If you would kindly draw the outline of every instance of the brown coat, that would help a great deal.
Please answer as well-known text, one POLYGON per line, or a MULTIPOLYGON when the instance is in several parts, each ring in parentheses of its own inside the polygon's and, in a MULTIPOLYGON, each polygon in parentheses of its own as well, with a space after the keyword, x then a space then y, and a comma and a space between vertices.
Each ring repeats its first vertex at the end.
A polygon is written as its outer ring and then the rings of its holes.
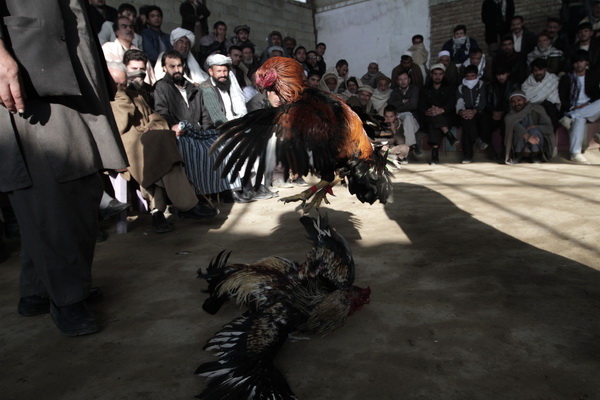
POLYGON ((111 105, 122 141, 130 163, 128 170, 131 175, 142 187, 149 187, 171 170, 174 164, 182 163, 182 159, 178 149, 174 132, 170 130, 166 121, 157 113, 151 109, 140 94, 135 91, 127 89, 118 91, 111 105))

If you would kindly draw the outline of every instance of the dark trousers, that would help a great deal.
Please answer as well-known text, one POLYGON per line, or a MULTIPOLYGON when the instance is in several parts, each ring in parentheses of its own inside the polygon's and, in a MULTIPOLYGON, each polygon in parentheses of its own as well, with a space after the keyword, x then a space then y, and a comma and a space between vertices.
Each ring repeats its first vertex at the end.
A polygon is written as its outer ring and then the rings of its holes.
POLYGON ((555 133, 559 126, 560 113, 556 105, 546 100, 541 103, 541 104, 548 115, 549 116, 553 126, 555 133))
POLYGON ((22 265, 20 279, 20 297, 34 295, 49 296, 58 307, 76 303, 87 298, 91 287, 91 269, 98 226, 98 207, 102 193, 102 185, 97 173, 67 182, 58 182, 52 172, 52 168, 31 132, 19 132, 23 153, 33 185, 26 188, 13 191, 9 195, 20 227, 22 250, 22 265))
POLYGON ((449 130, 451 127, 451 121, 444 115, 439 115, 432 117, 425 117, 425 123, 427 127, 428 140, 428 144, 433 147, 434 146, 439 146, 441 143, 443 138, 443 134, 441 130, 442 127, 447 127, 449 130))
POLYGON ((473 158, 473 146, 479 137, 485 143, 491 144, 492 135, 489 128, 488 119, 484 113, 478 111, 473 119, 468 120, 460 117, 462 128, 462 134, 461 141, 464 158, 473 158))

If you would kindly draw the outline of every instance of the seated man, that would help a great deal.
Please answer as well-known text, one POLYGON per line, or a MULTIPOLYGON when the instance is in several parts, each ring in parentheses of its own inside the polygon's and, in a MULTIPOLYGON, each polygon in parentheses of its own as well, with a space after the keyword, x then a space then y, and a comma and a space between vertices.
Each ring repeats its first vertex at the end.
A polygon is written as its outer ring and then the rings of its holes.
POLYGON ((244 66, 242 62, 243 53, 241 47, 234 45, 229 48, 228 57, 232 59, 231 70, 232 74, 234 75, 239 85, 242 90, 247 86, 252 84, 251 80, 248 78, 247 74, 248 70, 244 66))
POLYGON ((511 110, 505 118, 505 136, 504 140, 505 148, 505 163, 510 164, 516 164, 520 162, 525 152, 531 152, 531 163, 540 163, 542 159, 549 161, 554 155, 556 150, 554 136, 554 131, 550 119, 542 106, 530 103, 522 91, 515 91, 510 96, 510 104, 511 110))
MULTIPOLYGON (((102 27, 98 35, 99 40, 101 45, 107 42, 115 41, 116 37, 115 33, 113 29, 113 21, 105 21, 102 25, 102 27)), ((128 3, 124 3, 119 6, 118 11, 117 17, 124 17, 129 18, 132 24, 135 22, 137 15, 137 11, 135 7, 128 3)), ((143 41, 141 35, 134 33, 133 45, 140 49, 141 49, 143 45, 143 41)))
POLYGON ((600 79, 597 71, 588 70, 589 62, 589 58, 588 53, 584 50, 579 50, 571 57, 572 73, 563 75, 559 82, 559 94, 561 101, 561 110, 565 115, 559 122, 569 130, 570 140, 570 160, 577 163, 585 164, 589 164, 586 158, 582 155, 587 121, 593 122, 600 119, 600 79))
MULTIPOLYGON (((195 84, 198 84, 208 79, 208 74, 202 70, 191 50, 193 48, 195 41, 195 36, 191 31, 181 28, 175 28, 170 35, 170 41, 172 48, 180 53, 185 58, 184 73, 184 78, 195 84)), ((155 64, 154 73, 157 80, 162 79, 165 74, 161 60, 164 52, 161 52, 155 64)))
POLYGON ((527 59, 526 54, 517 52, 514 47, 514 41, 511 35, 504 36, 501 41, 500 48, 494 57, 494 74, 498 74, 495 69, 501 66, 505 68, 509 71, 512 81, 520 84, 527 78, 527 59))
POLYGON ((376 81, 379 77, 385 75, 379 71, 379 67, 377 61, 371 61, 368 66, 367 73, 360 78, 362 85, 366 85, 370 86, 374 88, 376 87, 376 81))
POLYGON ((283 44, 283 37, 279 31, 273 31, 268 35, 267 40, 267 45, 265 49, 260 57, 260 64, 264 63, 267 59, 271 57, 268 50, 272 47, 276 47, 281 48, 282 56, 288 57, 289 55, 284 50, 282 46, 283 44))
POLYGON ((471 65, 465 68, 465 77, 458 88, 457 93, 456 111, 459 117, 459 120, 463 128, 462 135, 463 164, 468 164, 473 162, 473 145, 478 143, 480 150, 485 150, 491 142, 491 133, 489 129, 485 111, 486 105, 486 85, 477 76, 477 67, 471 65))
POLYGON ((455 64, 451 62, 450 53, 449 51, 443 50, 438 53, 438 58, 437 63, 441 64, 445 67, 445 71, 444 78, 450 86, 456 88, 459 83, 459 73, 458 69, 455 64))
POLYGON ((398 118, 402 121, 407 145, 414 151, 415 155, 420 155, 416 139, 416 135, 420 127, 417 119, 418 115, 419 96, 420 90, 418 87, 412 84, 408 72, 404 71, 397 76, 397 86, 392 92, 387 102, 389 105, 393 105, 398 111, 398 118))
POLYGON ((552 46, 548 32, 543 32, 537 35, 537 45, 534 50, 527 55, 527 65, 529 66, 534 59, 539 58, 546 59, 548 64, 548 71, 557 75, 562 69, 563 51, 552 46))
POLYGON ((177 148, 175 136, 164 119, 150 108, 143 98, 132 85, 127 88, 127 76, 125 68, 121 63, 110 62, 109 70, 117 86, 115 97, 111 104, 130 165, 127 170, 139 184, 143 195, 149 202, 153 226, 157 234, 173 231, 172 225, 164 217, 168 198, 175 208, 180 210, 180 216, 202 219, 211 218, 216 215, 216 209, 201 205, 193 190, 183 169, 181 156, 177 148))
POLYGON ((154 94, 156 111, 166 120, 171 130, 175 132, 178 146, 183 158, 186 174, 195 185, 197 194, 215 194, 231 190, 232 186, 227 178, 221 178, 222 168, 214 169, 215 154, 209 154, 210 148, 219 134, 214 129, 214 122, 203 104, 203 97, 199 87, 186 80, 183 76, 183 58, 176 50, 171 50, 164 53, 161 61, 165 70, 165 77, 156 83, 154 94))
POLYGON ((232 44, 230 40, 227 37, 227 25, 222 21, 217 21, 213 26, 213 32, 205 36, 200 39, 200 45, 201 49, 199 63, 204 66, 206 59, 212 54, 218 53, 221 54, 227 54, 229 48, 232 44))
POLYGON ((145 82, 145 79, 147 75, 147 69, 149 65, 148 59, 146 55, 142 50, 133 49, 125 52, 123 59, 123 63, 125 66, 127 74, 128 84, 129 85, 133 84, 138 93, 143 96, 146 103, 154 110, 154 99, 153 97, 154 87, 145 82))
POLYGON ((534 50, 537 40, 536 35, 524 26, 524 21, 523 16, 517 15, 512 18, 511 25, 511 32, 513 40, 514 46, 514 50, 519 53, 525 54, 525 55, 534 50))
POLYGON ((430 78, 424 88, 420 91, 419 102, 419 110, 424 117, 424 122, 427 130, 428 138, 428 142, 432 149, 430 164, 433 165, 439 164, 439 147, 444 137, 446 137, 452 146, 458 142, 450 130, 455 123, 456 118, 454 110, 456 103, 456 89, 447 82, 445 78, 445 66, 440 63, 432 65, 430 73, 430 78))
POLYGON ((376 113, 372 103, 371 98, 373 94, 373 88, 369 86, 362 86, 358 88, 358 96, 353 96, 348 99, 347 104, 358 114, 375 115, 376 113))
POLYGON ((383 75, 376 80, 377 85, 372 96, 371 100, 376 111, 379 115, 383 116, 383 112, 384 108, 388 105, 388 101, 391 95, 392 91, 390 87, 391 80, 387 76, 383 75))
POLYGON ((307 76, 307 80, 306 82, 308 87, 317 88, 319 88, 321 79, 321 73, 317 70, 312 70, 308 72, 307 76))
POLYGON ((401 57, 400 64, 395 67, 392 71, 391 81, 392 83, 391 87, 394 89, 398 86, 398 76, 403 72, 407 73, 413 85, 417 86, 418 88, 422 88, 425 82, 425 69, 424 65, 418 65, 413 62, 412 54, 409 52, 405 52, 401 57))
POLYGON ((251 28, 247 25, 239 25, 234 28, 234 35, 231 39, 231 44, 241 47, 245 45, 248 45, 255 49, 254 43, 249 39, 251 28))
POLYGON ((560 100, 558 90, 559 77, 547 71, 547 61, 543 59, 534 59, 531 64, 531 68, 532 72, 522 85, 522 90, 525 94, 529 102, 542 105, 546 111, 552 122, 555 131, 558 127, 560 100))
MULTIPOLYGON (((115 62, 122 62, 125 52, 129 50, 139 50, 133 43, 134 35, 133 24, 128 17, 119 17, 112 26, 116 35, 116 40, 113 42, 107 42, 102 45, 105 60, 108 62, 114 61, 115 62)), ((147 68, 149 72, 146 76, 145 81, 149 84, 153 84, 155 81, 154 73, 151 69, 151 65, 148 63, 147 68)))
POLYGON ((412 46, 406 50, 412 54, 413 62, 419 66, 426 65, 429 59, 429 53, 425 46, 423 42, 424 38, 422 35, 418 34, 412 37, 412 46))
POLYGON ((384 156, 387 152, 388 159, 398 168, 400 168, 399 164, 408 164, 407 157, 410 149, 403 134, 402 123, 397 117, 398 113, 394 106, 388 105, 383 110, 384 121, 390 128, 384 129, 379 136, 374 142, 383 144, 381 150, 384 156))
MULTIPOLYGON (((495 67, 494 79, 488 86, 486 90, 487 97, 486 106, 486 113, 489 119, 489 124, 491 132, 499 130, 502 137, 504 137, 504 119, 507 113, 510 111, 509 98, 512 93, 519 88, 519 85, 513 81, 509 71, 509 67, 502 64, 495 67)), ((489 146, 489 154, 492 159, 498 161, 504 161, 504 149, 495 149, 494 146, 489 146)))
MULTIPOLYGON (((590 60, 589 68, 593 70, 600 68, 600 38, 594 37, 594 31, 590 22, 580 23, 577 29, 577 42, 567 48, 565 55, 565 63, 569 63, 573 54, 578 50, 587 50, 590 60)), ((563 70, 569 70, 570 65, 564 65, 563 70)))
POLYGON ((460 24, 453 28, 453 37, 443 44, 442 50, 445 50, 449 52, 451 61, 458 66, 465 62, 468 57, 469 52, 471 48, 479 48, 479 46, 475 39, 467 36, 467 26, 460 24))
POLYGON ((469 65, 473 65, 477 67, 478 71, 478 77, 486 83, 490 83, 492 80, 492 62, 488 60, 486 56, 480 48, 476 48, 474 49, 470 49, 469 53, 469 57, 461 66, 459 71, 460 73, 460 78, 464 77, 464 71, 465 67, 469 65))
POLYGON ((169 39, 169 35, 161 31, 161 28, 163 20, 163 15, 161 7, 154 6, 149 6, 146 10, 146 20, 147 28, 142 31, 143 43, 143 50, 147 55, 153 67, 156 62, 160 53, 171 49, 172 47, 169 39))

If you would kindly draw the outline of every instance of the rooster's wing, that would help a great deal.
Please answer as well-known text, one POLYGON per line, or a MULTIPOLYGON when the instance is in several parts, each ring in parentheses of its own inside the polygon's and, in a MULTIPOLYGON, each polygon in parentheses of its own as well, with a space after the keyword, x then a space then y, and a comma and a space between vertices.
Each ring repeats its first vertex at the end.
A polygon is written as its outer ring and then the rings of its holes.
POLYGON ((359 126, 359 138, 367 141, 364 152, 370 151, 370 145, 356 115, 338 99, 316 89, 305 88, 298 101, 275 108, 256 110, 241 118, 228 122, 219 128, 221 135, 212 148, 214 152, 219 146, 224 145, 217 158, 216 165, 223 163, 229 153, 230 158, 225 165, 223 177, 231 171, 233 180, 241 173, 244 184, 249 181, 254 164, 258 160, 256 183, 260 183, 265 172, 270 173, 277 163, 282 163, 285 174, 290 170, 295 174, 304 176, 311 172, 316 172, 325 180, 332 182, 338 162, 343 163, 351 154, 360 152, 362 143, 351 136, 351 129, 357 129, 351 122, 357 119, 359 126))
POLYGON ((353 285, 355 277, 355 266, 351 250, 346 240, 331 227, 329 225, 327 215, 323 216, 319 215, 317 219, 306 216, 301 217, 300 221, 306 229, 309 238, 313 243, 312 249, 308 252, 306 261, 302 265, 302 271, 310 278, 314 278, 318 279, 331 289, 329 290, 347 288, 353 285))
POLYGON ((199 366, 195 373, 208 378, 207 388, 197 397, 204 400, 227 399, 274 399, 287 400, 296 399, 286 380, 274 365, 273 360, 290 333, 297 327, 296 312, 283 302, 277 302, 259 312, 249 311, 227 324, 208 341, 203 349, 215 352, 218 357, 217 361, 205 363, 199 366))

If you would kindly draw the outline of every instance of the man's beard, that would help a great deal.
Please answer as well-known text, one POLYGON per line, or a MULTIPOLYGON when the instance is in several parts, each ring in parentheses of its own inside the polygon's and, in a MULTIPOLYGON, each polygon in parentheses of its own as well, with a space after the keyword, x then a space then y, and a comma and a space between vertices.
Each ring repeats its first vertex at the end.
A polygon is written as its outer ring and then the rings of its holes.
POLYGON ((185 79, 181 73, 174 73, 176 74, 172 75, 169 74, 174 83, 182 87, 185 82, 185 79))
POLYGON ((227 91, 230 89, 231 83, 229 79, 227 78, 223 81, 219 81, 218 79, 214 79, 215 86, 219 89, 223 91, 227 91))

